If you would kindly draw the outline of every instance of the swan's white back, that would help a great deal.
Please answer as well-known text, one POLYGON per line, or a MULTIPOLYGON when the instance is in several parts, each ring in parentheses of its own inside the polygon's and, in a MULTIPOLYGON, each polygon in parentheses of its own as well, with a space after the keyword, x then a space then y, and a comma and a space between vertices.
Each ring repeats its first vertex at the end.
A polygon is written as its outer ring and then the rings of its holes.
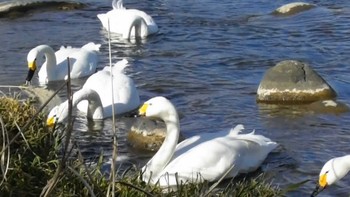
MULTIPOLYGON (((130 111, 137 108, 140 104, 140 100, 138 92, 136 87, 132 79, 123 73, 124 68, 128 65, 126 60, 122 60, 117 63, 113 66, 112 71, 114 75, 113 81, 115 109, 116 114, 122 114, 130 111)), ((104 111, 104 117, 112 117, 112 94, 110 66, 106 66, 105 68, 90 76, 85 83, 83 87, 84 88, 95 90, 100 96, 104 111)), ((86 113, 88 102, 80 102, 78 105, 78 109, 86 113)))
MULTIPOLYGON (((112 104, 115 108, 115 114, 122 114, 136 109, 140 104, 140 99, 135 85, 132 79, 123 73, 123 69, 127 66, 127 60, 123 60, 116 63, 114 68, 112 69, 113 73, 113 92, 112 89, 110 67, 106 67, 102 70, 90 76, 82 88, 73 94, 73 110, 76 106, 82 112, 86 113, 87 117, 93 119, 103 119, 112 116, 112 104), (114 104, 112 101, 112 91, 114 94, 114 104)), ((62 123, 68 116, 68 101, 65 101, 51 110, 47 119, 47 125, 51 126, 57 123, 62 123)))
POLYGON ((175 173, 178 173, 178 177, 183 181, 197 182, 196 178, 200 177, 208 181, 214 181, 220 179, 232 165, 235 165, 225 178, 231 178, 241 173, 246 173, 254 171, 260 166, 270 152, 277 147, 277 143, 271 141, 270 139, 268 142, 264 136, 251 134, 238 134, 236 137, 227 135, 227 132, 220 132, 200 135, 189 138, 178 144, 176 150, 172 159, 164 169, 162 173, 164 176, 160 177, 160 185, 168 185, 172 186, 176 185, 175 173), (193 142, 189 144, 187 141, 193 142), (183 147, 185 143, 187 146, 183 147))

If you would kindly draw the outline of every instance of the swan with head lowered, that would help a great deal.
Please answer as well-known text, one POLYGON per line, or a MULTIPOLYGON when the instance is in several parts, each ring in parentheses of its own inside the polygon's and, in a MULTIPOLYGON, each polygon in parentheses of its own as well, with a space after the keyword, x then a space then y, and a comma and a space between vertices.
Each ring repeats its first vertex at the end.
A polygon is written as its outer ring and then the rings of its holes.
POLYGON ((135 9, 126 9, 123 5, 123 0, 113 0, 112 5, 113 9, 104 14, 98 14, 97 16, 101 22, 103 27, 108 31, 108 19, 109 21, 109 30, 114 33, 119 34, 125 39, 129 39, 135 37, 145 38, 149 35, 154 34, 158 32, 158 27, 151 16, 142 11, 135 9))
POLYGON ((90 42, 82 47, 80 48, 64 47, 62 46, 59 50, 55 52, 50 46, 46 45, 40 45, 30 50, 27 56, 27 60, 29 69, 28 74, 26 80, 26 84, 30 84, 30 80, 31 81, 37 67, 38 62, 41 58, 45 57, 45 61, 38 72, 39 80, 40 84, 46 84, 51 81, 63 80, 66 78, 68 71, 67 61, 67 57, 69 57, 70 64, 71 68, 70 75, 72 79, 77 78, 88 76, 95 72, 97 66, 99 49, 101 45, 90 42))
POLYGON ((345 156, 333 158, 326 162, 320 171, 318 184, 311 195, 311 197, 313 197, 317 195, 326 188, 326 187, 335 183, 347 175, 350 170, 350 155, 345 155, 345 156))
MULTIPOLYGON (((77 108, 87 114, 88 119, 104 119, 113 115, 112 105, 114 105, 116 115, 127 113, 139 107, 140 103, 139 95, 135 85, 132 79, 123 73, 124 68, 128 65, 128 61, 124 59, 116 63, 112 68, 113 80, 113 95, 112 93, 111 74, 109 65, 102 70, 90 76, 81 89, 73 94, 72 104, 73 108, 77 108), (114 99, 114 103, 112 103, 112 95, 114 99)), ((48 115, 47 123, 50 127, 56 123, 63 123, 68 116, 68 101, 66 101, 61 104, 53 108, 48 115)))
POLYGON ((243 130, 243 125, 238 125, 233 129, 228 132, 209 133, 191 137, 178 144, 180 128, 178 114, 174 106, 170 101, 163 97, 154 97, 143 104, 139 110, 139 115, 154 118, 160 118, 165 122, 167 131, 166 138, 158 151, 148 162, 142 169, 142 179, 153 184, 159 183, 161 187, 171 187, 181 183, 209 181, 209 182, 216 181, 222 178, 232 178, 241 173, 246 173, 257 170, 270 152, 277 147, 278 144, 261 135, 257 135, 253 132, 246 134, 239 133, 243 130))

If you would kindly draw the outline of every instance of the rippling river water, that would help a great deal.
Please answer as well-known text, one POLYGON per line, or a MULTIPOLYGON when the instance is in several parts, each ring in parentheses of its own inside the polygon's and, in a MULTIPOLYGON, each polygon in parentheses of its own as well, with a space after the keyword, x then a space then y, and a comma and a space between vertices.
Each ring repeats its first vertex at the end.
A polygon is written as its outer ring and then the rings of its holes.
MULTIPOLYGON (((350 113, 326 114, 284 107, 260 105, 256 103, 256 90, 266 70, 281 60, 294 59, 309 63, 338 93, 337 100, 349 105, 350 93, 349 59, 350 55, 350 1, 307 1, 317 4, 316 8, 288 17, 275 16, 270 14, 275 8, 290 2, 285 0, 271 1, 245 0, 231 1, 227 0, 217 1, 212 0, 174 1, 159 0, 147 1, 124 0, 125 7, 144 10, 153 17, 160 29, 159 33, 140 43, 130 43, 112 39, 112 58, 113 62, 127 57, 132 66, 128 67, 127 72, 134 80, 138 87, 142 101, 157 95, 166 96, 174 103, 182 116, 181 127, 183 135, 187 137, 195 134, 228 129, 242 122, 248 132, 253 129, 279 143, 280 147, 269 156, 263 167, 264 171, 273 176, 273 183, 283 187, 289 184, 309 179, 316 180, 323 163, 332 157, 350 154, 350 113)), ((47 44, 56 49, 63 45, 81 46, 90 41, 102 44, 99 69, 109 64, 107 35, 96 16, 111 9, 111 2, 106 0, 89 0, 86 8, 81 10, 41 12, 37 11, 18 18, 0 18, 0 85, 19 85, 24 83, 27 72, 26 57, 30 49, 40 44, 47 44)), ((75 137, 87 157, 97 156, 102 149, 107 156, 111 155, 112 119, 106 119, 99 130, 86 123, 85 118, 78 115, 75 127, 75 137)), ((127 123, 123 120, 118 120, 120 153, 140 165, 149 157, 134 151, 126 145, 125 130, 127 123)), ((350 175, 335 185, 328 188, 323 192, 323 196, 349 196, 350 175)), ((308 196, 314 188, 314 182, 309 182, 288 196, 308 196)), ((74 81, 74 90, 78 89, 84 84, 84 79, 74 81)), ((60 83, 52 83, 47 87, 54 90, 60 83)), ((34 80, 34 86, 39 83, 34 80)), ((63 91, 60 96, 66 96, 63 91)))

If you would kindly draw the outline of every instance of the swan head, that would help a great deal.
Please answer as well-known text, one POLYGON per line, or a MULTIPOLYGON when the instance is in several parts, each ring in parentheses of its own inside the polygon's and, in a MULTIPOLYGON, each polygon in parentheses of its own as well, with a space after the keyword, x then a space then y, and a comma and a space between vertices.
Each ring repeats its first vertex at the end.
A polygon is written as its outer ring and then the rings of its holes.
POLYGON ((177 118, 177 115, 175 107, 169 100, 164 97, 159 96, 157 97, 151 98, 151 99, 147 101, 139 108, 139 112, 138 112, 140 116, 144 116, 152 118, 159 118, 165 121, 169 119, 171 117, 176 116, 177 118))
POLYGON ((320 172, 319 177, 318 183, 311 196, 315 196, 325 189, 328 186, 333 184, 338 181, 346 175, 349 171, 350 165, 349 167, 349 162, 350 156, 343 156, 345 157, 340 157, 334 158, 326 162, 320 172))
POLYGON ((37 64, 36 62, 38 54, 38 50, 35 48, 33 49, 29 52, 27 56, 28 68, 29 68, 26 80, 26 84, 29 84, 34 74, 36 69, 37 69, 37 64))
POLYGON ((50 127, 54 126, 55 124, 64 122, 65 120, 68 116, 68 112, 67 105, 61 105, 63 104, 56 106, 53 108, 51 110, 48 115, 46 124, 50 127))

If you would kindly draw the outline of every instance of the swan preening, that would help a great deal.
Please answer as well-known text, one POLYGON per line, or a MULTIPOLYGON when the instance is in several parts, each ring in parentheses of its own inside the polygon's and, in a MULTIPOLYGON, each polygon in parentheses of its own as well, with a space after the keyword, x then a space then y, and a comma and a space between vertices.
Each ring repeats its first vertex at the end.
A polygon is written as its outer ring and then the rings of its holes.
POLYGON ((70 75, 72 79, 84 77, 90 75, 96 71, 98 60, 98 55, 99 49, 101 45, 90 42, 82 47, 80 48, 64 47, 62 46, 59 50, 55 52, 50 46, 46 45, 40 45, 30 50, 27 56, 27 60, 29 69, 28 74, 26 80, 26 84, 29 84, 37 68, 37 61, 41 58, 45 57, 45 61, 41 67, 38 73, 39 79, 39 83, 46 84, 51 81, 64 80, 66 77, 68 72, 67 57, 69 57, 70 64, 71 68, 70 75))
POLYGON ((320 171, 318 184, 315 189, 311 195, 313 197, 317 195, 322 191, 328 186, 333 184, 343 178, 350 170, 350 155, 345 155, 345 156, 333 158, 326 162, 325 164, 320 171))
MULTIPOLYGON (((113 79, 113 96, 112 93, 111 74, 109 65, 102 70, 90 76, 81 89, 73 94, 72 104, 74 109, 76 107, 81 111, 86 113, 88 118, 93 119, 103 119, 112 116, 112 104, 115 108, 115 114, 119 115, 133 110, 140 106, 140 100, 138 92, 132 79, 123 73, 124 68, 128 65, 128 61, 125 59, 118 62, 112 67, 113 79), (112 103, 112 95, 114 99, 114 103, 112 103)), ((66 101, 51 110, 48 116, 47 123, 49 126, 55 123, 62 123, 68 116, 68 101, 66 101)))
POLYGON ((114 33, 120 34, 122 38, 127 39, 134 37, 139 37, 144 38, 151 34, 158 32, 158 26, 154 21, 151 16, 142 11, 135 9, 126 9, 123 5, 123 0, 113 0, 112 5, 113 9, 105 14, 98 14, 97 16, 101 22, 103 27, 107 30, 114 33), (109 28, 108 25, 108 19, 109 21, 109 28))
POLYGON ((278 144, 261 135, 257 135, 253 132, 246 134, 239 133, 243 130, 243 125, 237 125, 235 128, 228 132, 211 133, 195 136, 187 139, 178 144, 180 128, 178 115, 174 106, 170 101, 163 97, 156 97, 145 102, 139 110, 139 115, 154 118, 160 118, 165 122, 167 130, 166 138, 158 151, 148 162, 142 169, 142 179, 153 184, 159 183, 161 187, 175 186, 180 183, 209 181, 218 181, 221 177, 232 178, 239 174, 254 171, 260 166, 270 152, 277 147, 278 144))

